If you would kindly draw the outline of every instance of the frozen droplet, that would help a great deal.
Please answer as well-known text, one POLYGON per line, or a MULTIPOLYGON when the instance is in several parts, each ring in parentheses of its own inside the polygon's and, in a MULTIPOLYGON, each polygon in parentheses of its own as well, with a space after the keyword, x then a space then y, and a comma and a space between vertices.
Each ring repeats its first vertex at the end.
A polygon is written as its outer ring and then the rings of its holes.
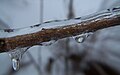
POLYGON ((56 40, 50 40, 52 41, 44 42, 43 42, 38 45, 45 46, 49 46, 56 42, 56 40))
POLYGON ((8 53, 10 57, 12 62, 12 66, 14 70, 18 70, 19 69, 20 61, 22 57, 23 54, 27 51, 29 47, 25 47, 27 48, 17 48, 9 52, 8 53))
POLYGON ((94 33, 90 32, 88 33, 86 33, 79 35, 72 37, 77 41, 75 42, 82 43, 86 40, 87 36, 88 37, 94 33))
POLYGON ((19 70, 20 62, 20 60, 18 59, 14 59, 13 57, 12 62, 12 66, 15 71, 19 70))
POLYGON ((80 43, 84 42, 85 38, 84 36, 78 36, 76 37, 75 38, 76 42, 80 43))

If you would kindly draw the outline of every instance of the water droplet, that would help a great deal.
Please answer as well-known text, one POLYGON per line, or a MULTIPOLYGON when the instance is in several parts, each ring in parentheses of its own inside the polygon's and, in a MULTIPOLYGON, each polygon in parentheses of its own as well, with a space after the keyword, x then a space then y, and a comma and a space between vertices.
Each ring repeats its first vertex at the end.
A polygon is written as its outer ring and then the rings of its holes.
POLYGON ((75 38, 76 42, 80 43, 84 42, 85 38, 84 36, 78 36, 76 37, 75 38))
POLYGON ((12 64, 13 68, 15 71, 19 70, 20 60, 18 59, 12 59, 12 64))
POLYGON ((28 47, 24 48, 17 48, 9 52, 8 53, 10 57, 12 62, 12 66, 14 70, 19 70, 20 62, 21 59, 23 54, 29 49, 27 48, 29 48, 31 47, 28 47))
POLYGON ((38 45, 45 46, 49 46, 56 42, 56 40, 50 40, 52 41, 44 42, 43 42, 38 45))
POLYGON ((75 42, 82 43, 86 40, 87 36, 88 37, 94 33, 90 32, 88 33, 86 33, 79 35, 72 37, 77 41, 75 42))

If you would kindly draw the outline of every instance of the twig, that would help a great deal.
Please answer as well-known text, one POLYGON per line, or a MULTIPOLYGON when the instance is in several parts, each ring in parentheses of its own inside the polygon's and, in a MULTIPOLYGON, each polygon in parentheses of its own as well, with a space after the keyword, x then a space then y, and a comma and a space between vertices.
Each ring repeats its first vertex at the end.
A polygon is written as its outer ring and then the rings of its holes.
POLYGON ((25 47, 29 46, 38 45, 43 42, 46 42, 52 40, 56 40, 68 37, 79 35, 83 33, 94 32, 101 29, 110 27, 115 26, 116 26, 120 25, 120 15, 114 15, 116 16, 107 17, 99 19, 98 18, 93 20, 94 19, 90 20, 84 21, 77 24, 74 24, 66 26, 62 26, 57 28, 43 29, 40 31, 33 33, 21 35, 11 37, 3 38, 0 39, 0 53, 3 52, 7 52, 16 48, 17 47, 25 47))
POLYGON ((39 64, 37 64, 31 53, 28 51, 27 54, 31 61, 32 62, 33 62, 34 67, 35 67, 39 74, 40 69, 39 64))
MULTIPOLYGON (((42 50, 40 46, 38 49, 38 63, 39 61, 38 67, 39 65, 38 71, 39 75, 43 75, 42 72, 42 56, 41 51, 42 53, 41 49, 42 50)), ((43 15, 44 11, 43 13, 44 10, 44 0, 40 0, 40 22, 42 25, 43 22, 44 13, 43 15)))
POLYGON ((92 63, 93 67, 97 70, 100 75, 108 75, 101 66, 95 63, 92 63))

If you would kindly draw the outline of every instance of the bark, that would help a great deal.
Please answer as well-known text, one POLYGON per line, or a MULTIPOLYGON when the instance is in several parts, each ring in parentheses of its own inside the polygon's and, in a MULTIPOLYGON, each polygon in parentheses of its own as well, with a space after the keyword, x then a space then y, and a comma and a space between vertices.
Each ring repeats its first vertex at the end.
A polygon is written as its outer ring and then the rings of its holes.
POLYGON ((116 15, 108 18, 98 19, 97 19, 93 21, 94 20, 89 20, 82 22, 80 22, 80 23, 67 26, 63 26, 56 28, 46 29, 42 29, 41 31, 33 33, 21 35, 10 37, 4 38, 0 38, 0 53, 3 52, 7 52, 14 49, 18 47, 22 47, 20 48, 24 47, 38 45, 43 42, 46 42, 52 40, 56 40, 68 37, 79 35, 83 33, 94 32, 98 30, 114 26, 116 26, 120 25, 120 15, 116 15))

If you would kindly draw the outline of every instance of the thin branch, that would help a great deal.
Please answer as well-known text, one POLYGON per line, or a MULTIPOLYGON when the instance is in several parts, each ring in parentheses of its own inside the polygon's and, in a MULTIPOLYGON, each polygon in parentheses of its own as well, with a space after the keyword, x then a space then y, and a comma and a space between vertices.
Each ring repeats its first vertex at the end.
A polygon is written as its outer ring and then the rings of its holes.
POLYGON ((38 45, 43 42, 47 42, 51 40, 56 40, 68 37, 79 35, 84 33, 93 32, 94 32, 101 29, 110 27, 115 26, 116 26, 120 25, 120 15, 118 14, 116 15, 114 15, 109 17, 105 17, 98 19, 98 18, 96 19, 95 17, 94 21, 92 18, 92 20, 88 20, 75 24, 64 26, 59 27, 57 28, 43 29, 37 32, 33 33, 20 35, 11 37, 1 38, 0 39, 0 53, 3 52, 7 52, 16 48, 17 47, 24 47, 38 45))
POLYGON ((108 75, 101 66, 95 63, 92 63, 93 67, 97 70, 100 75, 108 75))
MULTIPOLYGON (((38 70, 37 67, 35 68, 37 69, 39 74, 40 75, 42 75, 42 56, 41 51, 42 53, 41 49, 42 51, 41 47, 39 47, 38 52, 38 60, 39 64, 37 65, 39 66, 38 70)), ((43 15, 44 12, 44 0, 40 0, 40 22, 42 25, 43 22, 44 13, 43 15)))
POLYGON ((35 67, 39 74, 40 69, 39 64, 37 64, 31 53, 28 51, 27 54, 31 61, 32 62, 33 62, 34 67, 35 67))

